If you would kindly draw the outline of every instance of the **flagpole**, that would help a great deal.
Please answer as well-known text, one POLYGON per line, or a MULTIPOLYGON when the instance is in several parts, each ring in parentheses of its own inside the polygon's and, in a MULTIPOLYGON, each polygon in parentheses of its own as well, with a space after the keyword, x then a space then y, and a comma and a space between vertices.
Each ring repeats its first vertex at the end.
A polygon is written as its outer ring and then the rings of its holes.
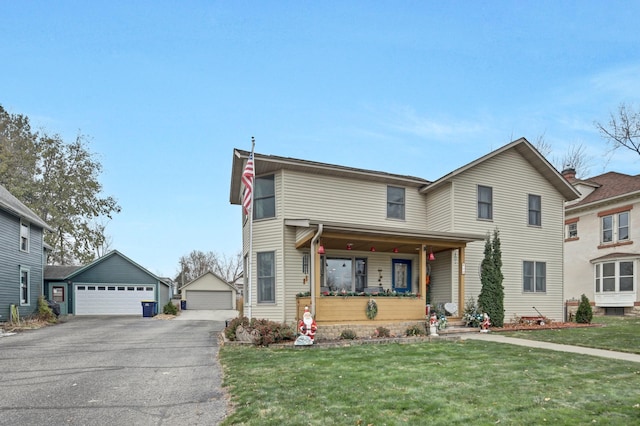
MULTIPOLYGON (((247 294, 248 302, 248 306, 247 313, 249 319, 252 319, 252 289, 253 267, 253 249, 252 251, 253 243, 253 214, 254 196, 252 192, 251 199, 251 204, 249 212, 250 227, 249 240, 249 263, 248 267, 249 269, 248 290, 247 294)), ((253 158, 254 164, 252 172, 253 173, 252 180, 252 186, 255 186, 255 160, 254 155, 255 143, 255 139, 252 135, 251 142, 252 140, 252 146, 250 158, 253 158)))

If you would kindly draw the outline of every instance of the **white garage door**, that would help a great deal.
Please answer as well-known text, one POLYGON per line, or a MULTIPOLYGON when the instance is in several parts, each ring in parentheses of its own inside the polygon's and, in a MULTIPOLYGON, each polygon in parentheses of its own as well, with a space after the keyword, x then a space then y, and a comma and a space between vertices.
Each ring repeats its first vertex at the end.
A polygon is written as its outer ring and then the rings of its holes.
POLYGON ((228 310, 232 309, 232 291, 206 291, 186 290, 187 310, 228 310))
POLYGON ((149 286, 114 284, 77 284, 75 287, 75 306, 76 315, 143 315, 141 300, 155 300, 154 286, 149 286))

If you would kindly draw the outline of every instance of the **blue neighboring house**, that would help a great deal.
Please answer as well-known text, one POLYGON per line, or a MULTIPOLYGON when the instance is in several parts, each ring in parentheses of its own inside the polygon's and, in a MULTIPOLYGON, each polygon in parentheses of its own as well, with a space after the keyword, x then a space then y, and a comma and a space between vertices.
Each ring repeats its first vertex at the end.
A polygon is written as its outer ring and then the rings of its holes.
POLYGON ((38 297, 43 294, 43 287, 44 267, 46 260, 44 237, 44 231, 53 231, 41 218, 8 191, 4 186, 0 185, 0 321, 6 321, 10 319, 11 306, 15 304, 21 317, 36 313, 38 297))

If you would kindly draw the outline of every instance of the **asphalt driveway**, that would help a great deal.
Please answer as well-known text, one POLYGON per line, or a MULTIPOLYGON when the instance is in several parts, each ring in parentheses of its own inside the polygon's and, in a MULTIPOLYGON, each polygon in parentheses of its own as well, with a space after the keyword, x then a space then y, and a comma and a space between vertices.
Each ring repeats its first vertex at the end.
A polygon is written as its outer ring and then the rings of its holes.
POLYGON ((226 400, 221 388, 221 373, 217 358, 218 347, 217 334, 224 328, 224 321, 180 320, 182 321, 137 317, 77 317, 57 325, 0 338, 0 425, 40 425, 55 424, 80 425, 216 425, 225 417, 226 400))

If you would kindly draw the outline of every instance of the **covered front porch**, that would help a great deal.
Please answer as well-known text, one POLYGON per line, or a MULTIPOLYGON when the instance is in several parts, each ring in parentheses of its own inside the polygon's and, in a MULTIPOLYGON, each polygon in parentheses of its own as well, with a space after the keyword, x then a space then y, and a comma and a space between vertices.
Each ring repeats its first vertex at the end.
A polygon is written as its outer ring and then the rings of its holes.
MULTIPOLYGON (((464 307, 465 250, 468 243, 485 239, 482 235, 470 234, 412 231, 403 229, 359 226, 337 223, 320 223, 307 220, 287 220, 284 224, 296 227, 296 249, 309 252, 309 293, 298 294, 296 302, 297 318, 301 318, 305 305, 309 307, 319 327, 333 325, 389 326, 424 322, 426 313, 426 307, 431 301, 433 285, 446 289, 455 299, 443 300, 464 307), (376 307, 375 316, 367 307, 370 299, 374 299, 376 307), (433 274, 438 274, 438 284, 433 284, 433 274)), ((460 307, 454 316, 461 316, 460 307)))

